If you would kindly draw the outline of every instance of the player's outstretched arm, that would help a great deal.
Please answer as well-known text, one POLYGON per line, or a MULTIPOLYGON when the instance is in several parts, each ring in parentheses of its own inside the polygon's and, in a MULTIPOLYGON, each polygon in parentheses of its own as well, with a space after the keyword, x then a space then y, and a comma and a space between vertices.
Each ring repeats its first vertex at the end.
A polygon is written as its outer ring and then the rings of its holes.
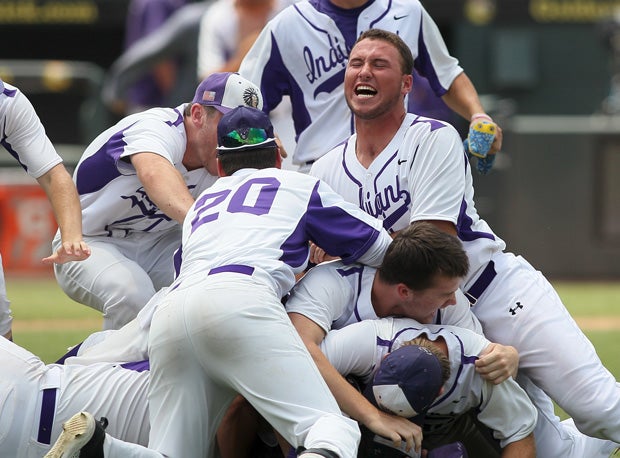
POLYGON ((519 361, 519 355, 516 348, 495 343, 490 343, 479 356, 478 360, 475 362, 476 370, 483 378, 497 385, 510 377, 516 378, 519 361))
POLYGON ((395 446, 399 446, 403 439, 407 444, 407 450, 414 448, 418 453, 421 449, 422 435, 421 428, 405 418, 389 414, 381 411, 374 406, 342 376, 323 354, 319 345, 325 336, 324 330, 313 321, 298 313, 289 313, 289 317, 300 335, 328 386, 338 403, 342 411, 368 428, 375 433, 392 440, 395 446))
POLYGON ((90 256, 91 251, 82 237, 82 213, 78 194, 73 181, 63 164, 58 164, 36 180, 44 190, 51 204, 61 235, 62 245, 56 252, 42 260, 46 264, 56 263, 60 264, 65 262, 84 260, 90 256))

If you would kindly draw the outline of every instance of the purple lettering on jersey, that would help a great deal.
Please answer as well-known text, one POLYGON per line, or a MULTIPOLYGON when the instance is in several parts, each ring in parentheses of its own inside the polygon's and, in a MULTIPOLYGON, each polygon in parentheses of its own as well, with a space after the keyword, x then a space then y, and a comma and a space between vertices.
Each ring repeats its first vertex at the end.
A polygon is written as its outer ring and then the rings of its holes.
POLYGON ((401 189, 401 180, 397 174, 394 178, 394 184, 386 186, 381 190, 377 189, 376 182, 382 175, 386 168, 397 158, 397 151, 385 164, 375 179, 375 194, 371 195, 369 191, 365 196, 360 196, 361 201, 360 206, 365 212, 377 218, 384 220, 384 227, 389 230, 401 217, 409 212, 409 206, 411 202, 411 197, 407 189, 401 189), (390 213, 393 206, 394 208, 390 213))
POLYGON ((218 205, 225 200, 231 191, 227 189, 214 193, 207 193, 202 195, 196 202, 195 207, 196 215, 191 223, 191 234, 199 227, 204 224, 217 219, 219 215, 219 212, 210 213, 203 216, 204 212, 218 205))
POLYGON ((149 197, 143 187, 139 187, 133 195, 120 195, 121 199, 128 200, 131 204, 131 208, 139 210, 139 214, 136 214, 121 220, 116 220, 109 224, 106 228, 111 227, 118 227, 127 222, 145 218, 154 220, 152 224, 140 231, 149 232, 162 222, 171 220, 171 218, 161 211, 149 197))
POLYGON ((258 216, 268 214, 273 204, 281 182, 274 177, 265 177, 263 178, 253 178, 242 184, 232 197, 227 210, 232 213, 250 213, 258 216), (256 187, 259 187, 258 194, 254 202, 249 205, 246 204, 247 198, 252 190, 256 191, 256 187))

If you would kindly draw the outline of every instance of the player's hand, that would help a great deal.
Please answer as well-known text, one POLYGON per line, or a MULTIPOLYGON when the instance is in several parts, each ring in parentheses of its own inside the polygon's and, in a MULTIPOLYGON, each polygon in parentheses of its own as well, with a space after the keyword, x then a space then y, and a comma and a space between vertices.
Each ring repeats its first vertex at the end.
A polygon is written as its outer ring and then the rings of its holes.
POLYGON ((309 262, 315 264, 320 264, 320 263, 337 259, 339 258, 328 254, 314 243, 310 241, 310 253, 309 262))
POLYGON ((483 378, 497 385, 510 377, 515 378, 517 374, 519 361, 519 356, 517 350, 511 346, 506 346, 495 343, 490 343, 483 351, 475 362, 476 370, 483 378))
POLYGON ((71 242, 63 242, 62 246, 48 257, 42 259, 42 262, 49 265, 54 264, 61 264, 72 261, 81 261, 86 259, 91 255, 91 250, 87 243, 82 240, 81 241, 71 242))
POLYGON ((399 447, 402 441, 406 442, 406 450, 409 451, 413 449, 420 454, 421 450, 423 436, 421 427, 405 418, 377 410, 378 415, 364 425, 373 432, 383 437, 390 439, 395 447, 399 447))

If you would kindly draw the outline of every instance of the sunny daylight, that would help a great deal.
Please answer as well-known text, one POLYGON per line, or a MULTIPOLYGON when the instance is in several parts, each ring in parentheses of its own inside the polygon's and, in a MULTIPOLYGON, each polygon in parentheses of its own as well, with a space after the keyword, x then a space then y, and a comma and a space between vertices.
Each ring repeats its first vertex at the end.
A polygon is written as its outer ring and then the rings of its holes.
POLYGON ((0 155, 0 458, 295 458, 620 458, 620 20, 620 2, 601 0, 0 0, 0 155))

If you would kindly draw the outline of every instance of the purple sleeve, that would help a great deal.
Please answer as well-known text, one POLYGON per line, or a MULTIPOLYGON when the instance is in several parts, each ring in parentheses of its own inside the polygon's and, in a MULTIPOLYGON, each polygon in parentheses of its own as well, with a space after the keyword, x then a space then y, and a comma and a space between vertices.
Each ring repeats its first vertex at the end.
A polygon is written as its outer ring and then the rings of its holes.
POLYGON ((364 213, 357 207, 345 201, 333 192, 319 192, 320 180, 313 190, 309 203, 306 218, 306 229, 312 241, 322 248, 329 254, 335 256, 340 256, 345 263, 351 263, 357 260, 372 248, 380 233, 380 226, 373 225, 370 216, 364 213))

